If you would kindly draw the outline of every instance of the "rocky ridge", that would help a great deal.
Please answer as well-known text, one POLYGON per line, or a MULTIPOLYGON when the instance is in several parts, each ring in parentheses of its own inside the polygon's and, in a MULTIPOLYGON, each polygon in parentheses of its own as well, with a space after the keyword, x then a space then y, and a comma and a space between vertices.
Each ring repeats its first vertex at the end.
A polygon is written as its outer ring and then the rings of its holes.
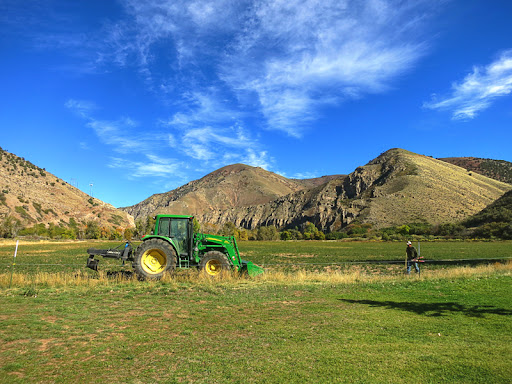
POLYGON ((240 179, 229 177, 241 170, 247 171, 253 167, 239 165, 226 167, 167 194, 164 200, 167 204, 158 204, 162 196, 155 195, 141 203, 137 209, 125 208, 133 215, 164 213, 181 213, 194 214, 200 222, 222 225, 230 221, 240 228, 253 229, 263 225, 274 225, 279 228, 292 228, 310 221, 323 231, 337 231, 353 222, 370 223, 376 228, 415 222, 445 223, 463 219, 479 211, 511 189, 511 185, 476 174, 470 174, 464 169, 448 163, 401 149, 393 149, 384 153, 364 166, 358 168, 349 175, 329 178, 327 182, 310 188, 293 183, 289 193, 280 188, 280 196, 260 198, 265 201, 258 202, 255 193, 268 176, 273 180, 279 179, 282 184, 290 186, 290 180, 260 169, 261 182, 253 184, 249 175, 244 183, 240 183, 240 179))
POLYGON ((512 188, 512 186, 477 174, 471 176, 463 169, 428 157, 415 154, 399 149, 393 149, 383 154, 366 165, 357 169, 346 177, 330 181, 326 184, 310 190, 298 192, 261 205, 213 212, 200 216, 199 220, 221 225, 226 222, 232 222, 237 226, 252 229, 262 225, 274 225, 280 228, 292 228, 308 221, 325 231, 336 231, 355 221, 362 223, 370 223, 376 228, 415 222, 428 222, 434 224, 451 222, 462 219, 479 211, 512 188))
POLYGON ((136 218, 163 213, 201 215, 219 210, 224 210, 234 207, 243 207, 267 203, 277 198, 308 188, 302 183, 259 168, 241 164, 234 164, 219 169, 198 180, 192 181, 183 186, 169 192, 156 194, 133 206, 121 208, 136 218))

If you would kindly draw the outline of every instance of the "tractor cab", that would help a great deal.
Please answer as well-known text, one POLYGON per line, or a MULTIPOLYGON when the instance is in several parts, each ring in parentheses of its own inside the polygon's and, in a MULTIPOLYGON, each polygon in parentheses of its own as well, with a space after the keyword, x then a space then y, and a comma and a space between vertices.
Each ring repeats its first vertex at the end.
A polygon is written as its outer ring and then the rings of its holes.
POLYGON ((187 266, 192 258, 193 242, 194 235, 193 232, 193 216, 163 215, 157 215, 155 224, 154 235, 163 237, 171 240, 175 247, 178 258, 178 263, 180 267, 187 266))
POLYGON ((172 239, 176 246, 180 255, 189 255, 191 244, 190 240, 193 238, 192 227, 192 217, 164 216, 156 216, 155 232, 154 235, 166 237, 172 239))

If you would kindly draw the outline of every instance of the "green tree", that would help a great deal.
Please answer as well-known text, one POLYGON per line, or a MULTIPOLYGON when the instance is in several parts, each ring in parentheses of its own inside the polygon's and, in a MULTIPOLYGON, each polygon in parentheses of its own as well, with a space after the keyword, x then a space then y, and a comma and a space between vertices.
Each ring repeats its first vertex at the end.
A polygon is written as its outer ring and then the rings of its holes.
POLYGON ((397 232, 402 235, 405 236, 409 235, 410 231, 410 227, 407 225, 403 225, 397 228, 397 232))
POLYGON ((23 228, 20 221, 10 216, 7 216, 2 222, 0 225, 0 237, 9 238, 13 238, 17 236, 19 231, 23 228))
POLYGON ((231 222, 225 222, 220 232, 221 235, 226 236, 235 236, 237 231, 236 225, 231 222))
POLYGON ((276 227, 272 225, 273 226, 263 226, 258 228, 257 233, 257 240, 277 240, 279 237, 279 233, 276 228, 276 227))
POLYGON ((319 231, 315 232, 314 236, 315 240, 325 240, 326 236, 325 235, 322 231, 319 231))
POLYGON ((86 227, 85 236, 88 239, 98 239, 102 236, 101 235, 100 229, 98 225, 95 221, 90 221, 86 223, 86 227))
POLYGON ((280 236, 281 240, 291 240, 292 236, 290 232, 291 231, 285 230, 280 233, 280 236))
POLYGON ((198 220, 194 217, 193 220, 193 232, 196 233, 200 233, 201 230, 201 226, 198 220))
POLYGON ((130 241, 131 241, 133 236, 133 232, 131 228, 126 228, 124 231, 123 236, 125 240, 130 241))

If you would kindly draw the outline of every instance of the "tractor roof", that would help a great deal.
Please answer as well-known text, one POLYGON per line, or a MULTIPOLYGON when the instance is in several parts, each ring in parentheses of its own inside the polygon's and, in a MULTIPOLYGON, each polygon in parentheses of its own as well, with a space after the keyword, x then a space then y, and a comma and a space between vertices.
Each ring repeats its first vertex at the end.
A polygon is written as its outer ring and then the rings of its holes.
POLYGON ((162 218, 162 217, 167 218, 178 218, 191 219, 195 216, 189 215, 177 215, 159 214, 161 215, 156 215, 155 219, 162 218))

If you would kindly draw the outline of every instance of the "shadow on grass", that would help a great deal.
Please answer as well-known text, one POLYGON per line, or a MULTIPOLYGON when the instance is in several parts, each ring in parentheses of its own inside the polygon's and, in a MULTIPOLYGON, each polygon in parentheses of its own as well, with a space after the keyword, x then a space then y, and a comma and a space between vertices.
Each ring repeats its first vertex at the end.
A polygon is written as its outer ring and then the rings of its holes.
POLYGON ((107 271, 107 276, 108 278, 119 279, 119 278, 130 279, 134 276, 134 272, 132 271, 107 271))
POLYGON ((476 306, 468 307, 454 302, 438 303, 423 303, 405 302, 385 301, 361 300, 339 299, 341 301, 354 304, 368 305, 371 307, 383 307, 389 309, 395 309, 433 317, 445 316, 451 313, 461 313, 470 317, 484 317, 485 314, 493 314, 505 316, 512 316, 512 310, 494 307, 494 306, 476 306))

